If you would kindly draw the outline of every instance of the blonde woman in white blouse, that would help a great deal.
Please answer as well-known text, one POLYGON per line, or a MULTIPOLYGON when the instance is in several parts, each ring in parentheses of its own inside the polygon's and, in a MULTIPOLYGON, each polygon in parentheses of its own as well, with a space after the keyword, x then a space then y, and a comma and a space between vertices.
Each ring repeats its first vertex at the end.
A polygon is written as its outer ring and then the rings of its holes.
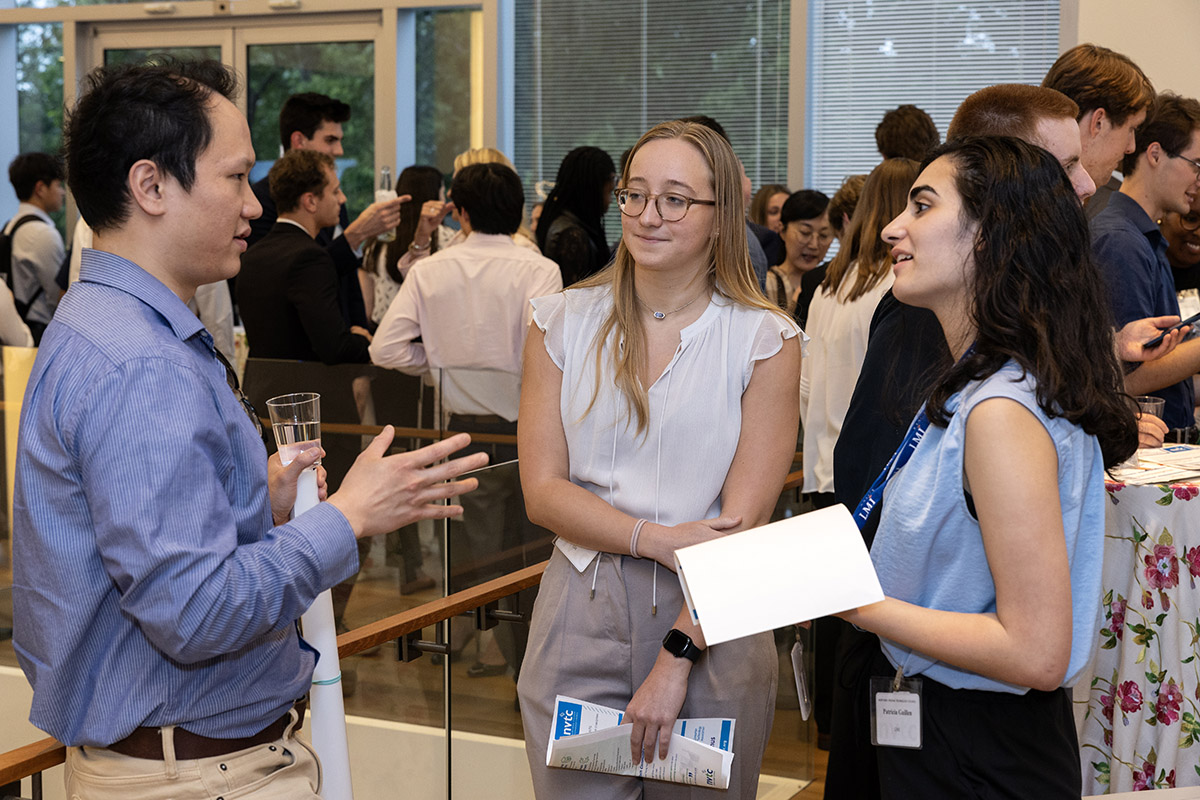
POLYGON ((569 291, 534 301, 534 322, 526 346, 519 433, 520 466, 529 517, 560 537, 539 592, 518 687, 530 764, 537 798, 678 797, 683 788, 634 778, 546 767, 546 747, 557 693, 623 709, 631 729, 631 757, 649 761, 665 756, 673 723, 679 716, 737 717, 737 756, 727 797, 753 799, 772 718, 777 661, 770 633, 705 649, 703 632, 691 622, 672 568, 674 549, 767 522, 791 462, 798 415, 796 401, 801 348, 795 324, 757 292, 747 254, 738 164, 726 141, 701 125, 678 121, 657 125, 636 144, 617 192, 623 235, 614 264, 569 291))

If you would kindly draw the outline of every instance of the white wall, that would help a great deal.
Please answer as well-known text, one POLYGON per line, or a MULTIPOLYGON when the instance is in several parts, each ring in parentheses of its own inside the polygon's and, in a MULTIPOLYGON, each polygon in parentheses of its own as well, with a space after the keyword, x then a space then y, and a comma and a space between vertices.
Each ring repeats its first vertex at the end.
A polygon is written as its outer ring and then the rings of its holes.
POLYGON ((1081 42, 1095 43, 1125 54, 1141 67, 1158 91, 1170 90, 1186 96, 1200 98, 1200 71, 1196 67, 1196 57, 1200 50, 1200 2, 1193 0, 1077 0, 1071 3, 1064 2, 1061 49, 1065 50, 1081 42))

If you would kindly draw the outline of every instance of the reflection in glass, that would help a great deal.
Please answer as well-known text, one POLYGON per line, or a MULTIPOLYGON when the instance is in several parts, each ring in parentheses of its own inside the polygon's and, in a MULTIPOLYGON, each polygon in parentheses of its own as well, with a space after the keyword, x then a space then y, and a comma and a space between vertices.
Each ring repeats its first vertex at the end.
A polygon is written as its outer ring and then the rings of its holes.
POLYGON ((106 66, 126 64, 138 64, 152 62, 164 56, 184 61, 195 60, 221 60, 221 49, 219 45, 210 46, 190 46, 155 48, 136 48, 106 49, 104 53, 104 62, 106 66))
POLYGON ((416 125, 416 164, 435 166, 447 176, 451 173, 455 156, 470 147, 471 109, 471 46, 471 32, 472 14, 480 13, 469 10, 430 10, 417 12, 415 69, 416 125))
POLYGON ((374 200, 374 42, 356 42, 296 43, 247 46, 247 114, 258 161, 252 174, 252 181, 264 177, 280 153, 279 110, 290 95, 302 92, 317 92, 350 104, 352 116, 344 126, 343 155, 337 158, 342 190, 346 193, 348 210, 352 219, 374 200))

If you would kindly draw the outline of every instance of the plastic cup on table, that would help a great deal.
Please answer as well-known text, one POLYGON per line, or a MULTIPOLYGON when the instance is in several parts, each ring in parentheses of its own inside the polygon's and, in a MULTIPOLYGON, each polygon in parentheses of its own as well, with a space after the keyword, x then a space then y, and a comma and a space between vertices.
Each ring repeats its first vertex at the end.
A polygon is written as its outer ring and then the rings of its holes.
POLYGON ((1147 396, 1138 396, 1134 398, 1138 406, 1139 412, 1152 415, 1162 419, 1165 406, 1165 400, 1159 397, 1147 396))
MULTIPOLYGON (((1154 416, 1160 420, 1162 419, 1165 407, 1165 400, 1161 398, 1152 396, 1137 396, 1133 398, 1138 407, 1138 416, 1145 414, 1154 416)), ((1131 459, 1136 462, 1136 453, 1131 459)))

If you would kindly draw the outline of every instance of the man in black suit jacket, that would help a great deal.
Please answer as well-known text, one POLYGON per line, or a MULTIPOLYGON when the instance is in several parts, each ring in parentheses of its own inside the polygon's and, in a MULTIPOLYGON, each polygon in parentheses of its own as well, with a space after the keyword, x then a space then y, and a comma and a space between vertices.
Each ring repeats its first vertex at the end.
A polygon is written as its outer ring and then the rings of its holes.
POLYGON ((338 273, 331 254, 314 240, 319 230, 336 220, 344 199, 331 155, 299 148, 286 153, 271 169, 268 178, 272 196, 281 212, 267 236, 244 254, 236 290, 252 358, 319 360, 327 364, 369 362, 370 334, 362 327, 347 324, 338 305, 338 273))
MULTIPOLYGON (((322 225, 315 238, 316 242, 328 251, 337 269, 339 308, 347 324, 374 329, 367 317, 357 273, 361 260, 361 248, 369 239, 397 227, 402 199, 371 204, 351 224, 343 197, 337 216, 333 221, 322 225)), ((280 142, 285 153, 295 150, 311 150, 327 154, 335 158, 343 155, 343 125, 351 116, 350 106, 340 101, 317 93, 304 93, 290 96, 280 111, 280 142)), ((278 216, 276 204, 271 195, 268 176, 253 184, 252 189, 263 208, 262 215, 252 222, 247 246, 253 247, 271 232, 278 216)))

